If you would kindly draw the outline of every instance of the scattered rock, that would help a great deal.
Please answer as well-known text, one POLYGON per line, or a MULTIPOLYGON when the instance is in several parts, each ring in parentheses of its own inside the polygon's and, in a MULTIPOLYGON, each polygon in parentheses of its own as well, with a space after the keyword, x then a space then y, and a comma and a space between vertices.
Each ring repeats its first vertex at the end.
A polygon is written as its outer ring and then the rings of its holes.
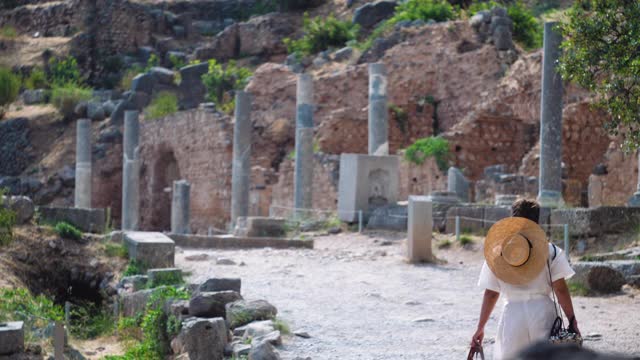
POLYGON ((584 341, 598 341, 602 340, 603 336, 601 334, 597 333, 589 333, 591 334, 587 334, 584 338, 584 341))
POLYGON ((619 292, 626 281, 624 274, 620 271, 609 266, 603 262, 578 262, 572 265, 576 273, 576 275, 570 280, 572 282, 580 284, 590 290, 600 293, 608 294, 611 293, 619 292))
POLYGON ((138 91, 143 92, 147 94, 152 94, 154 85, 155 85, 155 80, 154 76, 148 73, 143 73, 145 74, 140 74, 133 78, 132 82, 131 91, 138 91))
POLYGON ((216 263, 218 265, 236 265, 236 262, 231 259, 227 258, 217 258, 216 263))
POLYGON ((293 334, 301 338, 307 339, 311 338, 310 334, 304 331, 294 331, 293 334))
POLYGON ((220 291, 218 292, 203 292, 195 294, 190 300, 189 305, 189 314, 198 317, 205 317, 209 318, 214 317, 224 317, 227 315, 226 306, 227 304, 237 302, 242 299, 241 295, 237 292, 233 291, 220 291))
POLYGON ((117 286, 118 289, 128 289, 132 292, 136 292, 145 288, 149 278, 145 275, 134 275, 130 276, 123 277, 120 281, 117 286))
POLYGON ((160 67, 153 67, 149 70, 149 74, 154 78, 155 82, 156 83, 170 86, 174 86, 175 77, 175 73, 171 70, 166 68, 160 67))
POLYGON ((26 106, 27 105, 31 105, 45 103, 47 99, 46 98, 46 94, 45 90, 41 89, 37 89, 35 90, 25 90, 21 95, 22 99, 26 106))
POLYGON ((118 127, 114 126, 110 126, 103 130, 99 133, 97 141, 100 143, 118 143, 123 140, 121 132, 118 127))
POLYGON ((267 320, 274 319, 277 314, 277 308, 264 300, 247 301, 241 300, 226 305, 226 319, 231 329, 250 323, 257 320, 267 320))
POLYGON ((211 278, 206 280, 206 281, 199 285, 198 290, 200 292, 205 292, 228 291, 234 291, 241 294, 241 278, 211 278))
POLYGON ((263 321, 259 321, 250 323, 244 326, 233 329, 234 335, 242 336, 242 339, 245 340, 249 338, 254 338, 263 336, 271 333, 275 331, 274 324, 272 320, 267 320, 263 321))
POLYGON ((411 300, 413 301, 408 301, 403 304, 409 306, 414 306, 421 305, 422 303, 418 301, 415 301, 411 300))
POLYGON ((16 220, 16 224, 24 224, 30 221, 33 216, 35 211, 35 207, 33 201, 29 197, 25 196, 2 196, 0 203, 0 207, 7 205, 11 210, 15 212, 16 220))
POLYGON ((209 255, 207 254, 197 254, 193 255, 185 256, 185 260, 190 261, 205 261, 209 259, 209 255))
POLYGON ((333 235, 338 234, 342 232, 342 229, 338 227, 333 227, 328 230, 328 233, 333 235))
POLYGON ((235 358, 238 358, 242 356, 248 356, 252 347, 252 346, 247 344, 241 343, 235 343, 232 348, 232 353, 235 358))
POLYGON ((345 61, 350 59, 353 54, 353 48, 351 47, 344 47, 336 52, 334 55, 334 60, 340 62, 345 61))
POLYGON ((103 106, 102 103, 95 101, 89 101, 87 104, 87 117, 93 121, 101 121, 105 119, 106 118, 106 114, 103 106))
POLYGON ((426 318, 426 317, 424 318, 417 318, 411 321, 415 323, 433 322, 435 321, 435 320, 431 318, 426 318))
POLYGON ((280 358, 279 354, 272 344, 266 341, 262 342, 253 344, 249 354, 249 360, 279 360, 280 358))
POLYGON ((228 337, 226 326, 224 319, 220 318, 209 319, 197 318, 185 320, 179 335, 171 342, 171 347, 175 354, 179 354, 184 353, 188 354, 189 360, 224 360, 224 350, 227 343, 228 337))
POLYGON ((282 345, 282 339, 280 331, 277 331, 277 330, 261 336, 254 337, 252 341, 257 343, 268 342, 272 344, 273 345, 278 346, 282 345))

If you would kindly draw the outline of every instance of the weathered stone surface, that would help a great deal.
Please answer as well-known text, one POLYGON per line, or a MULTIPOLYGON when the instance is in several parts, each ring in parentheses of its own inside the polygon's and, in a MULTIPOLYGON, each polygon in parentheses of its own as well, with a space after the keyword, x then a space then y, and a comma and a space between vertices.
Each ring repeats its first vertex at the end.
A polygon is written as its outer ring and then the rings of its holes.
POLYGON ((125 232, 124 240, 128 248, 130 259, 136 260, 146 268, 165 268, 174 266, 175 246, 174 242, 162 233, 154 232, 144 232, 133 231, 129 232, 125 232))
POLYGON ((18 353, 24 351, 24 323, 21 321, 17 322, 12 322, 0 323, 0 355, 8 355, 18 353))
POLYGON ((350 59, 353 54, 353 48, 351 47, 345 47, 335 52, 334 56, 334 60, 340 62, 345 61, 350 59))
POLYGON ((206 292, 229 291, 234 291, 241 294, 241 278, 210 278, 198 286, 198 292, 206 292))
POLYGON ((24 196, 3 196, 0 200, 0 207, 4 206, 9 208, 16 213, 16 224, 25 224, 31 220, 35 211, 35 207, 32 200, 28 197, 24 196))
POLYGON ((144 311, 147 303, 153 293, 154 289, 149 289, 145 290, 142 290, 131 293, 126 293, 121 295, 122 315, 126 317, 131 317, 135 316, 139 313, 145 312, 144 311))
MULTIPOLYGON (((28 150, 31 146, 29 120, 26 118, 16 118, 7 120, 0 121, 0 174, 7 176, 18 176, 29 166, 32 160, 32 155, 30 155, 28 150)), ((0 184, 3 188, 7 186, 3 184, 0 184)), ((13 190, 11 193, 16 194, 13 190)))
POLYGON ((120 126, 123 124, 125 111, 130 110, 137 110, 136 105, 127 100, 119 100, 115 106, 110 116, 110 125, 120 126))
POLYGON ((285 226, 285 218, 255 217, 239 217, 236 222, 236 226, 234 230, 234 235, 238 237, 283 237, 286 235, 285 226))
POLYGON ((200 292, 196 294, 190 299, 189 306, 189 314, 198 317, 226 317, 226 305, 242 299, 242 297, 238 292, 232 291, 218 291, 216 292, 200 292))
POLYGON ((433 228, 438 231, 443 232, 446 227, 446 215, 449 208, 456 206, 460 203, 456 193, 445 191, 435 191, 428 195, 428 200, 432 201, 433 228))
POLYGON ((275 331, 274 324, 272 320, 266 320, 264 321, 256 321, 240 327, 234 328, 233 332, 235 336, 242 336, 243 339, 254 338, 268 334, 275 331))
POLYGON ((640 222, 640 208, 615 207, 601 206, 603 207, 591 208, 559 209, 551 211, 551 224, 570 224, 570 236, 583 238, 598 237, 607 234, 617 234, 634 231, 634 230, 640 222))
POLYGON ((133 108, 140 110, 148 106, 151 101, 151 97, 150 94, 140 91, 131 91, 127 97, 126 101, 131 104, 133 108))
POLYGON ((461 170, 455 167, 451 167, 448 169, 447 178, 448 183, 447 190, 451 192, 455 193, 462 202, 470 202, 469 189, 470 187, 469 182, 463 174, 461 170))
POLYGON ((369 217, 367 224, 367 229, 378 229, 398 231, 407 231, 408 214, 407 205, 391 204, 375 208, 369 217))
POLYGON ((272 344, 273 345, 278 346, 282 345, 282 339, 280 331, 276 330, 266 334, 259 336, 256 337, 252 340, 258 343, 264 342, 268 342, 272 344))
POLYGON ((21 97, 25 105, 31 105, 38 104, 46 102, 46 91, 42 89, 31 90, 27 89, 21 95, 21 97))
POLYGON ((126 276, 122 278, 118 284, 118 288, 122 288, 130 290, 132 292, 134 292, 145 289, 148 281, 148 276, 144 275, 134 275, 132 276, 126 276))
POLYGON ((84 232, 97 233, 99 234, 104 233, 106 225, 106 215, 104 209, 70 208, 40 206, 38 209, 40 220, 49 223, 55 223, 63 221, 73 225, 84 232))
POLYGON ((578 283, 590 290, 598 293, 602 293, 606 294, 618 292, 626 282, 624 275, 619 271, 609 266, 605 263, 593 262, 578 262, 572 265, 576 275, 569 281, 578 283))
POLYGON ((484 208, 484 225, 485 229, 488 229, 494 224, 500 220, 511 216, 511 211, 510 207, 498 206, 488 206, 484 208))
POLYGON ((175 79, 175 75, 174 71, 166 68, 160 67, 153 67, 149 70, 149 74, 154 78, 154 84, 161 84, 169 86, 173 86, 175 79))
POLYGON ((155 85, 155 77, 148 73, 143 73, 145 74, 140 74, 133 78, 131 88, 132 91, 138 91, 143 92, 149 94, 153 94, 153 89, 155 85))
POLYGON ((249 355, 249 360, 279 360, 280 358, 279 354, 272 344, 267 341, 262 342, 253 344, 249 355))
POLYGON ((226 325, 224 319, 220 318, 207 319, 201 318, 194 318, 185 321, 178 336, 172 343, 172 349, 176 354, 187 353, 190 360, 224 360, 224 349, 228 341, 228 337, 226 325))
POLYGON ((208 71, 208 62, 186 66, 180 69, 181 82, 178 88, 179 92, 179 104, 181 109, 190 109, 198 107, 199 104, 204 101, 204 97, 206 93, 206 89, 200 77, 208 71))
POLYGON ((362 28, 369 29, 381 21, 390 17, 394 14, 397 3, 394 1, 381 0, 383 1, 370 2, 356 9, 353 18, 353 23, 361 26, 362 28))
POLYGON ((485 207, 481 206, 456 206, 448 209, 446 216, 446 233, 455 233, 455 219, 457 215, 460 219, 460 232, 481 232, 484 228, 484 213, 485 207))
POLYGON ((427 196, 409 196, 408 215, 407 246, 407 260, 411 263, 416 263, 433 261, 432 249, 432 234, 433 226, 432 203, 427 196))
POLYGON ((253 321, 274 319, 277 314, 277 308, 264 300, 256 300, 250 301, 240 300, 226 305, 226 319, 229 325, 232 329, 249 323, 253 321))
POLYGON ((95 101, 92 100, 87 103, 87 117, 93 121, 101 121, 105 119, 106 115, 105 110, 101 102, 95 101))

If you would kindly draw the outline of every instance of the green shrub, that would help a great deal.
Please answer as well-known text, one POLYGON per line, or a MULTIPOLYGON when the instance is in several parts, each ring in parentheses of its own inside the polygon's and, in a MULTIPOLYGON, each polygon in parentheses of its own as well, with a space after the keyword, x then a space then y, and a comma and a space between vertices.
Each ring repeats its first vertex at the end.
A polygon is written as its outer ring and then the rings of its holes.
POLYGON ((166 301, 172 299, 189 299, 190 295, 187 290, 173 287, 155 289, 147 303, 144 314, 134 320, 121 320, 119 324, 126 325, 126 329, 131 329, 134 323, 142 330, 142 338, 141 342, 134 345, 129 348, 123 356, 108 356, 104 359, 111 360, 155 360, 164 359, 169 346, 169 342, 171 335, 175 335, 180 329, 180 325, 178 321, 166 315, 162 308, 166 301))
POLYGON ((187 64, 184 60, 177 56, 173 54, 169 58, 172 65, 172 68, 178 70, 183 67, 187 64))
POLYGON ((130 261, 122 275, 124 277, 129 276, 140 275, 144 274, 145 270, 145 266, 141 263, 134 259, 130 260, 130 261))
POLYGON ((179 285, 184 283, 183 276, 182 278, 182 273, 172 272, 164 272, 162 273, 158 273, 154 275, 153 283, 150 281, 148 285, 149 288, 156 288, 162 286, 179 285))
POLYGON ((76 105, 79 103, 90 99, 92 95, 92 91, 89 89, 73 83, 68 83, 64 85, 58 85, 54 83, 54 85, 51 91, 51 102, 60 112, 65 118, 69 118, 73 115, 76 105))
POLYGON ((42 89, 48 87, 48 81, 45 73, 42 69, 38 68, 33 68, 28 77, 25 79, 24 84, 27 89, 42 89))
POLYGON ((420 166, 429 157, 434 157, 440 170, 444 171, 448 170, 450 153, 449 150, 449 144, 446 139, 439 137, 430 137, 417 140, 414 144, 410 145, 405 151, 405 158, 409 161, 420 166))
POLYGON ((230 93, 234 90, 241 90, 246 86, 252 74, 248 68, 238 67, 234 61, 229 61, 226 66, 218 63, 213 59, 209 61, 209 68, 207 73, 202 76, 202 80, 207 90, 207 96, 209 100, 214 102, 218 105, 220 109, 228 113, 233 111, 235 100, 230 93))
POLYGON ((123 244, 110 243, 110 242, 105 244, 105 253, 107 257, 113 257, 128 258, 128 248, 123 244))
POLYGON ((274 326, 274 329, 279 331, 283 335, 288 335, 291 333, 289 325, 283 320, 279 318, 275 318, 273 322, 274 326))
POLYGON ((391 19, 391 23, 395 24, 400 21, 410 21, 421 20, 425 21, 432 20, 438 22, 443 22, 456 18, 456 13, 452 5, 445 0, 409 0, 402 3, 396 7, 396 11, 394 15, 391 19))
POLYGON ((178 101, 177 97, 174 93, 168 92, 161 92, 154 98, 150 104, 145 110, 145 119, 156 119, 160 118, 176 113, 178 110, 178 101))
POLYGON ((473 239, 470 236, 464 235, 462 236, 461 236, 459 241, 462 246, 466 246, 474 243, 473 239))
POLYGON ((295 54, 299 56, 311 55, 331 48, 342 47, 348 42, 356 39, 359 31, 359 26, 349 21, 343 21, 338 19, 332 14, 325 18, 321 17, 310 19, 307 13, 304 15, 303 28, 304 34, 302 38, 295 40, 285 37, 284 42, 290 54, 295 54))
POLYGON ((4 246, 10 244, 13 239, 13 228, 16 222, 16 216, 15 212, 10 209, 3 204, 2 196, 6 193, 4 189, 0 189, 0 246, 4 246))
POLYGON ((159 59, 157 55, 152 53, 147 61, 147 64, 143 72, 146 72, 150 70, 151 68, 156 67, 159 65, 159 59))
POLYGON ((34 296, 26 289, 22 288, 11 289, 7 288, 0 288, 0 322, 9 321, 23 321, 28 322, 45 320, 44 326, 50 321, 61 321, 64 316, 64 312, 62 308, 54 303, 52 300, 42 295, 34 296))
POLYGON ((8 68, 0 67, 0 107, 11 103, 16 100, 21 86, 20 78, 16 75, 8 68))
POLYGON ((8 39, 12 39, 16 38, 18 34, 17 33, 16 29, 12 26, 8 25, 6 25, 1 28, 0 29, 0 37, 6 38, 8 39))
POLYGON ((108 310, 97 306, 93 304, 83 304, 80 306, 72 306, 69 314, 70 324, 69 331, 74 338, 81 339, 94 339, 103 335, 110 334, 114 328, 114 321, 112 316, 108 310))
POLYGON ((52 58, 49 60, 50 72, 50 79, 51 83, 57 86, 67 86, 71 84, 79 85, 81 84, 80 71, 76 59, 70 55, 65 58, 52 58))
POLYGON ((72 225, 66 222, 58 222, 55 226, 55 230, 58 235, 65 239, 76 240, 80 240, 82 237, 82 232, 72 225))
POLYGON ((452 244, 451 240, 447 239, 443 239, 445 240, 440 241, 437 246, 440 249, 446 249, 450 248, 452 244))

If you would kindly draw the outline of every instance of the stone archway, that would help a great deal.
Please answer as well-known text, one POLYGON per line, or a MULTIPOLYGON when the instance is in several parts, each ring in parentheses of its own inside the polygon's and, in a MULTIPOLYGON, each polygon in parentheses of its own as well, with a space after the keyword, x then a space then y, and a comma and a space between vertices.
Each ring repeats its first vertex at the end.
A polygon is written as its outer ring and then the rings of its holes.
POLYGON ((158 231, 170 230, 171 222, 171 202, 173 181, 180 179, 180 170, 173 151, 168 151, 164 151, 157 157, 152 169, 151 188, 151 217, 149 222, 153 230, 158 231))

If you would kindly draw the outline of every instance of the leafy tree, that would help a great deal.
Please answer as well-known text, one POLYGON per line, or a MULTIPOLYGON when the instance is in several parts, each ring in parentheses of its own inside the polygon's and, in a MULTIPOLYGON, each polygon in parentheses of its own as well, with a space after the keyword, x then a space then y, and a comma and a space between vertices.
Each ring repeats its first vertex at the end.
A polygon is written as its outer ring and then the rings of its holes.
POLYGON ((246 86, 252 73, 248 68, 238 67, 234 61, 229 61, 225 67, 213 59, 209 61, 209 68, 207 73, 202 76, 202 80, 208 92, 208 100, 215 102, 224 112, 231 112, 234 108, 233 103, 234 99, 229 93, 233 90, 241 90, 246 86))
POLYGON ((628 150, 637 149, 640 144, 640 20, 640 2, 633 0, 577 0, 567 14, 569 21, 561 26, 565 39, 563 46, 565 51, 560 63, 560 71, 566 79, 574 81, 596 94, 597 105, 607 111, 611 116, 604 126, 613 135, 622 135, 624 147, 628 150))

